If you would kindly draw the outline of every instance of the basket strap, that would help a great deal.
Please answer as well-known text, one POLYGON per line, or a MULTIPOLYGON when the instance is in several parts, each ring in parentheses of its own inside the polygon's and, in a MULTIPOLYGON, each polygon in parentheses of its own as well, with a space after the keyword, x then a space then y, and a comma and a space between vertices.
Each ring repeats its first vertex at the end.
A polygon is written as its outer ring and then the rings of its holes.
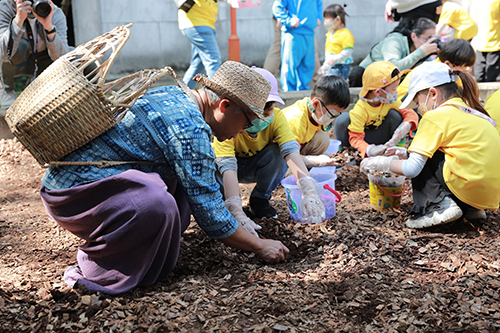
POLYGON ((175 72, 171 67, 166 67, 167 73, 173 77, 184 92, 184 93, 196 103, 197 101, 191 90, 187 85, 175 72))
POLYGON ((99 161, 52 161, 42 166, 44 168, 52 167, 67 166, 90 166, 88 165, 96 166, 100 168, 112 167, 113 166, 127 164, 153 165, 165 164, 164 163, 145 161, 112 161, 103 160, 99 161))

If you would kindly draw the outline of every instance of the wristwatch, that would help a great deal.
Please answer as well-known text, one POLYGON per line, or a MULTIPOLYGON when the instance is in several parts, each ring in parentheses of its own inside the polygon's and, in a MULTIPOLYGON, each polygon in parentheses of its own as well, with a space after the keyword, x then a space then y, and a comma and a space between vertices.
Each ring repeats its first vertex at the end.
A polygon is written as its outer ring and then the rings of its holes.
POLYGON ((46 34, 46 35, 51 34, 56 32, 56 26, 54 25, 52 29, 49 31, 44 29, 46 34))

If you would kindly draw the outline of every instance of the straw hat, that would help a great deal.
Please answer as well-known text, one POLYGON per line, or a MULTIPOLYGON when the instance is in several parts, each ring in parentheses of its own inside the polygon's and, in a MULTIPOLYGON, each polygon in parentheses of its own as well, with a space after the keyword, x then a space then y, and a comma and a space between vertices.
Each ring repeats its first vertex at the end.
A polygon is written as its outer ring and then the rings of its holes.
POLYGON ((265 120, 263 113, 267 99, 271 90, 271 86, 265 78, 261 75, 247 66, 238 62, 232 61, 225 61, 215 73, 211 79, 201 75, 197 75, 192 79, 211 89, 220 95, 229 99, 245 109, 251 111, 259 118, 265 120))

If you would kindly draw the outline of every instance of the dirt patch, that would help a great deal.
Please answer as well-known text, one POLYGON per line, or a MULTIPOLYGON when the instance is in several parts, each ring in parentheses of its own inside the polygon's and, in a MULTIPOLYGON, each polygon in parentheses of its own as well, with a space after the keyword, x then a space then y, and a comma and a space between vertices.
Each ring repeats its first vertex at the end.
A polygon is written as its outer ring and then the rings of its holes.
MULTIPOLYGON (((263 226, 261 237, 280 239, 291 250, 288 262, 271 265, 262 262, 252 254, 228 248, 206 236, 194 222, 183 236, 180 259, 174 271, 166 280, 149 287, 137 289, 116 297, 69 289, 62 280, 65 269, 76 262, 76 251, 81 241, 55 224, 46 214, 38 194, 40 179, 44 171, 16 140, 1 140, 0 148, 0 332, 342 332, 495 332, 500 330, 500 219, 497 212, 487 212, 488 219, 481 223, 462 220, 450 225, 423 231, 410 230, 405 227, 406 211, 411 207, 411 183, 407 180, 407 192, 403 195, 401 208, 383 212, 374 211, 369 204, 368 181, 356 165, 347 165, 337 172, 336 190, 344 197, 337 205, 335 218, 319 225, 297 224, 289 217, 283 187, 277 189, 271 201, 278 211, 279 219, 263 219, 256 221, 263 226)), ((245 205, 252 187, 241 186, 245 205)))

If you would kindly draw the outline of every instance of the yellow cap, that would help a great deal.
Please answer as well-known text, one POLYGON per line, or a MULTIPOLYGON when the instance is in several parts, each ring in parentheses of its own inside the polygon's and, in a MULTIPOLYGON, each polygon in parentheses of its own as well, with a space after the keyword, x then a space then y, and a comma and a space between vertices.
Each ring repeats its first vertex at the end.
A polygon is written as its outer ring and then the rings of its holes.
POLYGON ((400 79, 400 70, 393 64, 389 62, 383 61, 379 61, 371 64, 366 68, 363 74, 362 79, 362 83, 363 85, 359 95, 365 98, 369 91, 385 87, 400 79))

